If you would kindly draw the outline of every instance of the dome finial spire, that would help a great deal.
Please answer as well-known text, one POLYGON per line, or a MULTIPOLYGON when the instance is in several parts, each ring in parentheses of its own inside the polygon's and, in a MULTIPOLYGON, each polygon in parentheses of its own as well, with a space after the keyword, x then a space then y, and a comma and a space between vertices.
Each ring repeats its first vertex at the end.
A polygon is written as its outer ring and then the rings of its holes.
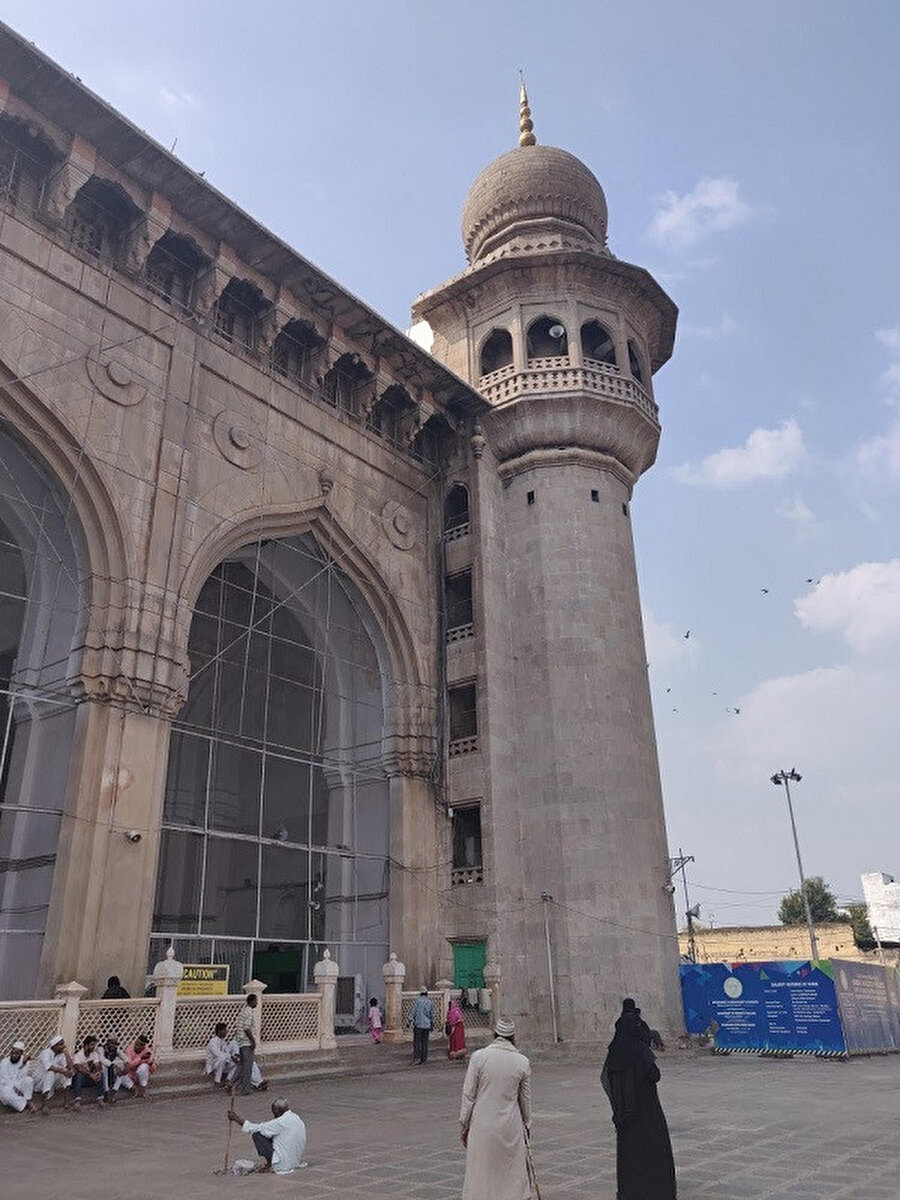
POLYGON ((536 145, 536 138, 533 130, 534 126, 532 121, 524 75, 524 71, 520 70, 520 91, 519 95, 520 115, 520 130, 519 147, 532 146, 536 145))

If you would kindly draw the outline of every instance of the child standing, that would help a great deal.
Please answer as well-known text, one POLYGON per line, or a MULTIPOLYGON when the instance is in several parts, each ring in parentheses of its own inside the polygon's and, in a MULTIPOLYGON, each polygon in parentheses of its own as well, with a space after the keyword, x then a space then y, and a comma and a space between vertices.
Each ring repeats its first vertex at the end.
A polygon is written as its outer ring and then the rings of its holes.
POLYGON ((371 998, 368 1012, 368 1027, 374 1043, 379 1045, 382 1041, 382 1029, 383 1021, 381 1012, 376 998, 371 998))

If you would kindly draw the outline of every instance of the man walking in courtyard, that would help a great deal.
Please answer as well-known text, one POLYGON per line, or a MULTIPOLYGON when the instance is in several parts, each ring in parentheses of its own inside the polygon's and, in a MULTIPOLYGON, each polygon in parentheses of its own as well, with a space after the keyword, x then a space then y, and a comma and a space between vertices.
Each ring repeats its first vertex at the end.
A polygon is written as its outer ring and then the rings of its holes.
POLYGON ((428 994, 427 988, 423 986, 417 998, 414 1003, 410 1019, 413 1029, 413 1064, 423 1064, 427 1063, 429 1035, 435 1024, 436 1016, 433 1003, 428 994))
POLYGON ((530 1067, 529 1059, 515 1049, 515 1027, 513 1021, 500 1018, 495 1027, 495 1039, 490 1045, 473 1052, 464 1083, 460 1116, 461 1140, 467 1151, 463 1200, 527 1200, 531 1195, 527 1166, 526 1139, 531 1120, 530 1067))
POLYGON ((238 1016, 235 1040, 238 1048, 240 1060, 240 1072, 238 1080, 241 1095, 250 1095, 252 1088, 252 1074, 256 1042, 254 1031, 254 1012, 259 999, 254 992, 247 995, 246 1002, 238 1016))

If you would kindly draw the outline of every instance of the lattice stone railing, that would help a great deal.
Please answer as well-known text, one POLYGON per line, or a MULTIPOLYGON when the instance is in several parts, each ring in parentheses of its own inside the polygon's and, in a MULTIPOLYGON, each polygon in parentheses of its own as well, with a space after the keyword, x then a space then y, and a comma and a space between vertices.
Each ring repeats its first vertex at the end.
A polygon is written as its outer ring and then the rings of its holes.
POLYGON ((204 1050, 213 1034, 217 1023, 224 1022, 231 1037, 234 1033, 238 1014, 245 1003, 245 997, 241 995, 211 997, 180 997, 176 1002, 173 1035, 173 1051, 204 1050))
POLYGON ((27 1055, 33 1059, 48 1045, 50 1038, 59 1033, 63 1002, 59 1000, 28 1002, 0 1002, 0 1053, 5 1055, 13 1041, 20 1039, 25 1042, 27 1055))
POLYGON ((542 367, 530 365, 528 369, 502 378, 491 383, 480 382, 479 389, 490 403, 497 405, 534 393, 587 391, 605 399, 634 406, 652 421, 658 425, 658 407, 642 386, 632 379, 621 375, 618 369, 589 359, 590 364, 579 367, 564 366, 542 367))
POLYGON ((453 643, 470 638, 474 636, 474 625, 471 621, 462 625, 456 626, 447 630, 446 639, 447 643, 453 643))
POLYGON ((156 998, 137 998, 124 1000, 82 1000, 79 1006, 76 1040, 79 1044, 87 1035, 96 1035, 101 1042, 112 1035, 118 1039, 120 1046, 125 1046, 141 1034, 147 1035, 152 1042, 156 1042, 156 1026, 159 1003, 156 998))
POLYGON ((462 538, 470 533, 470 523, 468 520, 444 530, 443 536, 445 541, 452 541, 462 538))
POLYGON ((478 750, 478 739, 477 735, 456 739, 449 742, 448 749, 449 756, 453 757, 474 752, 478 750))
POLYGON ((485 1011, 479 1008, 467 1006, 462 1008, 464 1025, 465 1030, 480 1029, 490 1029, 494 1020, 493 1015, 490 1011, 485 1011))
POLYGON ((261 1039, 262 1045, 302 1042, 319 1042, 322 1000, 321 994, 263 995, 261 1009, 261 1039))
MULTIPOLYGON (((436 1016, 435 1033, 442 1035, 446 1017, 445 996, 444 991, 432 990, 428 994, 434 1005, 436 1016)), ((408 1026, 411 1019, 413 1006, 420 993, 416 992, 402 992, 401 1021, 403 1031, 411 1037, 411 1030, 408 1026)))

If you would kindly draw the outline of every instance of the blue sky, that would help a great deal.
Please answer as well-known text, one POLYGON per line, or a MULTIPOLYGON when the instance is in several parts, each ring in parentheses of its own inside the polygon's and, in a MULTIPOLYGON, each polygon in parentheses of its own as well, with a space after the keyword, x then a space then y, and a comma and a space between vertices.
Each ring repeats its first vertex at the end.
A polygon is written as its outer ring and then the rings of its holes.
POLYGON ((145 129, 237 202, 401 327, 414 297, 463 267, 458 219, 468 186, 484 165, 515 142, 517 69, 526 67, 538 139, 573 151, 593 169, 608 195, 612 251, 652 269, 682 309, 675 356, 655 379, 664 430, 658 463, 636 490, 633 510, 671 846, 694 854, 695 897, 716 925, 772 920, 780 893, 797 882, 783 797, 767 780, 775 769, 798 765, 796 805, 807 872, 826 876, 842 897, 859 897, 861 871, 900 873, 900 245, 897 235, 900 7, 888 1, 727 4, 708 2, 433 4, 157 2, 152 8, 94 1, 6 0, 3 18, 145 129))

